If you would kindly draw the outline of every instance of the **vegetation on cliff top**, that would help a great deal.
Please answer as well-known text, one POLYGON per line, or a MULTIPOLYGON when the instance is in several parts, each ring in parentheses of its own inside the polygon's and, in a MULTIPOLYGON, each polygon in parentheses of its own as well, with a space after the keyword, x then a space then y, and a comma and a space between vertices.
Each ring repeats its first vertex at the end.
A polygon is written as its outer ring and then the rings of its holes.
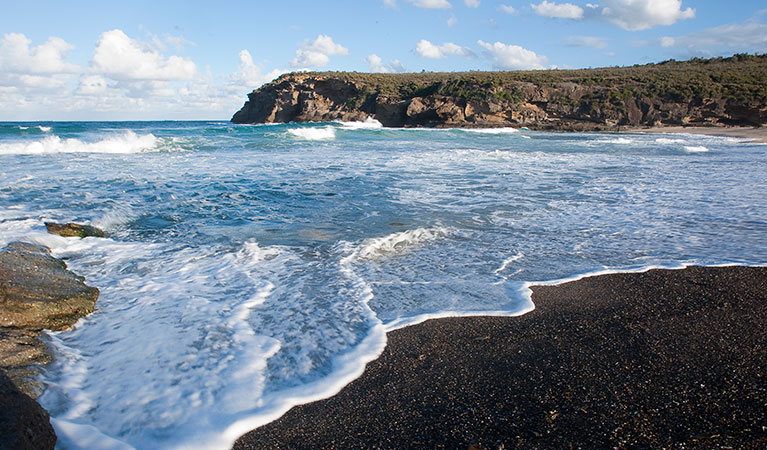
MULTIPOLYGON (((332 77, 364 85, 369 92, 394 98, 407 99, 435 94, 472 100, 521 101, 523 96, 519 88, 519 83, 531 83, 540 87, 553 87, 566 83, 605 88, 609 92, 608 97, 594 100, 611 102, 617 104, 627 97, 647 97, 679 102, 700 101, 706 98, 722 98, 739 101, 754 100, 767 103, 767 55, 738 54, 731 57, 706 59, 695 58, 688 61, 670 60, 655 64, 593 69, 471 72, 434 72, 389 74, 350 72, 307 72, 302 74, 311 77, 332 77)), ((568 102, 568 98, 562 97, 559 101, 568 102)), ((287 74, 282 77, 289 77, 295 74, 287 74)))

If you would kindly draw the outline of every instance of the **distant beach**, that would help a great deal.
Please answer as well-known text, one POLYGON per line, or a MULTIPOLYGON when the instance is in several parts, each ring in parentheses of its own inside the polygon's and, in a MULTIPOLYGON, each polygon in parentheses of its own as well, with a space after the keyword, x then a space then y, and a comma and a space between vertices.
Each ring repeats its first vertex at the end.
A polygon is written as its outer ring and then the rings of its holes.
POLYGON ((668 126, 666 127, 633 127, 623 130, 624 132, 639 133, 680 133, 700 135, 741 138, 751 139, 760 143, 767 143, 767 127, 698 127, 668 126))
POLYGON ((439 319, 391 332, 384 355, 369 364, 364 375, 330 399, 293 408, 285 416, 238 439, 234 449, 281 448, 453 448, 460 449, 564 448, 763 448, 767 443, 767 386, 764 381, 767 364, 767 267, 690 267, 683 270, 663 270, 595 276, 557 286, 533 286, 534 311, 517 318, 482 317, 439 319))

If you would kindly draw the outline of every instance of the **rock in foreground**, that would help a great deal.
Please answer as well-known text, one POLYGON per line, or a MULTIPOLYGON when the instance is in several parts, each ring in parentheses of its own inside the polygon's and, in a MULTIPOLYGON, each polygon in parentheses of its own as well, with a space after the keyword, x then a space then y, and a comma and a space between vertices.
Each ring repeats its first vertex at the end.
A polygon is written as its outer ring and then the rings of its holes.
POLYGON ((49 415, 39 404, 19 390, 9 378, 0 369, 0 450, 40 450, 53 449, 57 439, 49 419, 49 415))

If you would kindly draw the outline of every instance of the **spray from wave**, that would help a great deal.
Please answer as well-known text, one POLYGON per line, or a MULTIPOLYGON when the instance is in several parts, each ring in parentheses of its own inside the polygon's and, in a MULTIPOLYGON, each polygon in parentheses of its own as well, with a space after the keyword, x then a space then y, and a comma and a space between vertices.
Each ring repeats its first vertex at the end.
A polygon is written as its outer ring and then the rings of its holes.
POLYGON ((31 154, 88 153, 102 153, 121 154, 138 153, 152 150, 157 146, 158 140, 153 134, 138 135, 132 131, 127 131, 119 135, 111 136, 95 142, 87 142, 74 138, 63 139, 56 135, 49 136, 43 139, 29 142, 19 142, 0 144, 0 154, 7 155, 31 154))

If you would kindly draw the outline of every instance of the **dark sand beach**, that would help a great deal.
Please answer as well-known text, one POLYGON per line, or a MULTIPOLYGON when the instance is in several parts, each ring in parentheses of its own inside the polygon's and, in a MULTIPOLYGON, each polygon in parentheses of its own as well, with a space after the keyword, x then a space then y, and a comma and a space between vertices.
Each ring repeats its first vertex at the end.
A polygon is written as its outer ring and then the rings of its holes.
POLYGON ((432 320, 389 333, 389 343, 380 358, 368 364, 363 376, 329 399, 293 408, 285 416, 238 439, 235 449, 294 448, 448 448, 452 449, 547 448, 767 448, 767 267, 716 267, 692 267, 682 270, 656 270, 640 273, 595 276, 557 286, 533 287, 536 310, 518 318, 481 317, 432 320))

